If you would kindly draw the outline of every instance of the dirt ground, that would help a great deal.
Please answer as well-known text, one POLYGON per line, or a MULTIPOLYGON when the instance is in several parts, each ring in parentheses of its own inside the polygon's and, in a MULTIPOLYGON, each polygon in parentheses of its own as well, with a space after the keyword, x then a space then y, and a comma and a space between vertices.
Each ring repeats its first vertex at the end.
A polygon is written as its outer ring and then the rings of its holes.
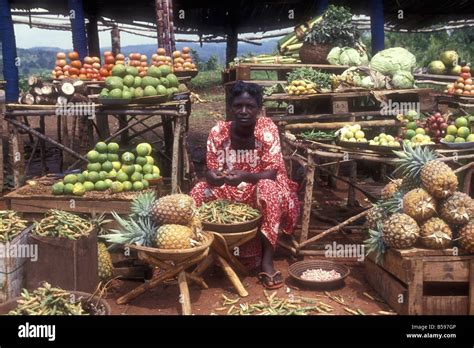
MULTIPOLYGON (((162 285, 142 295, 127 305, 117 305, 114 300, 142 283, 137 281, 123 280, 113 280, 108 289, 106 297, 112 308, 113 314, 144 315, 169 314, 181 314, 181 306, 179 302, 179 289, 177 284, 170 284, 162 285)), ((216 89, 199 95, 207 102, 199 104, 193 104, 187 139, 190 151, 190 156, 197 172, 202 174, 205 168, 205 151, 208 132, 217 121, 225 119, 225 103, 222 88, 216 89)), ((190 291, 193 313, 198 315, 223 314, 227 312, 215 309, 222 306, 222 293, 231 298, 238 298, 231 285, 220 269, 215 267, 204 275, 205 280, 210 288, 206 290, 202 290, 194 285, 190 285, 190 291)), ((360 309, 366 314, 375 314, 379 311, 390 311, 389 307, 384 303, 372 300, 362 293, 366 292, 374 297, 378 296, 367 283, 364 277, 363 263, 351 262, 346 264, 350 267, 351 273, 346 279, 344 287, 330 292, 344 298, 347 308, 354 310, 360 309)), ((277 298, 288 298, 299 296, 317 299, 334 307, 331 314, 344 315, 351 315, 348 311, 344 310, 344 306, 331 300, 321 291, 306 289, 293 282, 288 275, 288 267, 295 259, 278 247, 276 258, 276 269, 281 271, 285 279, 285 286, 277 291, 277 298)), ((320 179, 315 198, 319 201, 314 207, 320 214, 330 219, 342 221, 361 208, 347 209, 345 204, 346 186, 340 184, 336 190, 331 189, 320 179)), ((244 285, 249 293, 249 297, 240 299, 239 303, 255 303, 266 299, 255 274, 242 279, 244 285)), ((349 234, 340 232, 330 236, 326 241, 330 243, 335 239, 342 242, 360 243, 363 239, 360 234, 348 232, 349 234)), ((56 126, 53 118, 46 118, 47 134, 54 136, 56 131, 56 126)), ((332 226, 328 221, 314 221, 313 227, 319 231, 332 226)), ((51 156, 48 165, 53 173, 57 167, 56 156, 51 156)), ((116 121, 110 119, 111 132, 117 129, 118 125, 116 121)), ((357 195, 359 204, 363 206, 367 204, 362 196, 357 195)), ((40 169, 39 160, 31 166, 36 172, 40 169)), ((148 136, 147 141, 153 142, 153 138, 148 136)))

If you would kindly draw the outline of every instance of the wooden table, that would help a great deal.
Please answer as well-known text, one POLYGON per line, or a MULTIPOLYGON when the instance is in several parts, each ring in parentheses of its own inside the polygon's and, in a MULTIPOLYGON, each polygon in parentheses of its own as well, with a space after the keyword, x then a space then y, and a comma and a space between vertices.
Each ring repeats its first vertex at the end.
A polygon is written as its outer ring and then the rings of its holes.
MULTIPOLYGON (((189 94, 179 96, 179 100, 172 101, 155 105, 139 104, 131 104, 123 106, 107 106, 99 104, 93 104, 95 114, 91 118, 85 116, 87 127, 82 131, 86 134, 78 134, 79 141, 86 139, 86 152, 94 145, 94 129, 96 129, 99 139, 107 143, 120 136, 126 144, 132 138, 141 136, 146 132, 154 132, 155 137, 161 138, 153 129, 162 126, 164 136, 161 140, 164 145, 164 149, 156 148, 171 165, 172 192, 176 194, 189 172, 188 159, 185 140, 191 109, 190 105, 189 94), (109 114, 119 119, 119 129, 113 134, 106 138, 100 132, 95 121, 99 117, 107 117, 109 114), (155 122, 150 125, 143 122, 149 119, 153 119, 157 116, 161 117, 161 122, 155 122), (144 130, 137 131, 133 129, 138 125, 146 126, 144 130), (134 132, 131 136, 127 135, 130 130, 134 132)), ((54 105, 37 105, 7 104, 4 116, 8 123, 10 136, 12 145, 10 151, 14 160, 13 172, 15 187, 19 187, 21 183, 22 170, 25 164, 21 139, 19 132, 26 132, 34 142, 33 154, 39 145, 42 154, 43 170, 46 170, 45 157, 45 141, 59 148, 64 153, 77 159, 68 169, 77 168, 81 163, 87 163, 87 159, 75 150, 74 145, 78 142, 75 136, 75 125, 71 137, 66 139, 63 131, 64 117, 72 117, 76 120, 84 115, 76 114, 66 116, 57 114, 58 108, 54 105), (45 116, 57 116, 57 138, 55 139, 45 134, 45 116), (28 122, 28 117, 38 117, 40 121, 40 130, 33 129, 28 122)), ((25 171, 27 175, 29 164, 28 163, 25 171)))
MULTIPOLYGON (((308 239, 310 224, 315 172, 318 169, 328 173, 336 178, 349 184, 348 197, 348 206, 355 205, 355 190, 362 192, 370 201, 375 202, 377 198, 366 191, 357 184, 357 162, 364 161, 394 166, 397 156, 388 154, 381 154, 371 150, 353 149, 342 147, 337 145, 314 142, 301 142, 290 140, 286 135, 282 134, 282 141, 288 148, 289 155, 284 156, 285 160, 299 163, 305 170, 306 179, 303 209, 301 234, 299 240, 290 245, 279 240, 279 244, 296 255, 300 254, 311 255, 310 250, 301 250, 320 239, 365 216, 368 210, 362 212, 339 224, 308 239), (343 163, 349 163, 351 167, 349 180, 339 176, 324 167, 335 165, 338 166, 343 163), (316 159, 325 159, 330 162, 321 165, 316 165, 316 159)), ((465 172, 463 191, 469 194, 471 188, 470 184, 474 169, 474 149, 446 149, 440 148, 436 150, 439 160, 453 164, 458 167, 454 173, 465 172), (471 161, 464 165, 459 162, 463 160, 471 161)))

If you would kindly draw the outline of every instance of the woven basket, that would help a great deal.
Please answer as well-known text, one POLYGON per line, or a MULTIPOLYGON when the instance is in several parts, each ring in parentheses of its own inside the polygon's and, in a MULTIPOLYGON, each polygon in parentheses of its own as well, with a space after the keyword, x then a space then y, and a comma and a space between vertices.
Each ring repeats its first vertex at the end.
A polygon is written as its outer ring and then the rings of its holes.
POLYGON ((299 51, 300 58, 303 64, 329 64, 326 58, 328 54, 332 48, 332 44, 323 44, 315 45, 305 42, 302 46, 299 51))
POLYGON ((328 261, 314 260, 306 260, 304 261, 297 262, 289 266, 289 272, 290 276, 302 284, 310 287, 317 288, 322 288, 326 289, 331 288, 336 288, 340 287, 344 285, 344 280, 350 273, 349 268, 341 264, 336 263, 328 261), (328 271, 334 270, 340 273, 341 277, 337 279, 328 281, 315 281, 302 279, 301 276, 305 270, 309 269, 320 269, 328 271))

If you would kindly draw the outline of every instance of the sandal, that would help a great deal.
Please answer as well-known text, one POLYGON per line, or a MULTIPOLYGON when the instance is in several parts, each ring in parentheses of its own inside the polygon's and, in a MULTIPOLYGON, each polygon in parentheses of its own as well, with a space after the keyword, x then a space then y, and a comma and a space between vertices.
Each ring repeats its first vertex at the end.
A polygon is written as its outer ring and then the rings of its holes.
POLYGON ((261 272, 258 274, 258 278, 261 282, 263 286, 267 289, 271 290, 281 288, 283 285, 283 279, 278 280, 274 279, 278 276, 282 276, 281 272, 280 271, 276 271, 273 275, 269 275, 269 274, 265 272, 261 272))

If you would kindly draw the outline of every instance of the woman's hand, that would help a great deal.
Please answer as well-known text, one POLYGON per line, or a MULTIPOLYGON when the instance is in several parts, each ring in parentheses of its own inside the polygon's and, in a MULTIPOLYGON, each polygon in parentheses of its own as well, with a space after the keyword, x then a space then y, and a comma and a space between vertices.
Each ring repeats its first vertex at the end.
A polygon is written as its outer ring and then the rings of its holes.
POLYGON ((224 179, 225 183, 231 186, 237 186, 242 182, 246 182, 250 173, 242 170, 233 170, 228 172, 224 179))
POLYGON ((224 178, 225 180, 225 175, 220 171, 216 169, 211 169, 213 170, 209 170, 206 174, 206 180, 209 185, 214 186, 220 187, 221 186, 225 183, 224 178))

